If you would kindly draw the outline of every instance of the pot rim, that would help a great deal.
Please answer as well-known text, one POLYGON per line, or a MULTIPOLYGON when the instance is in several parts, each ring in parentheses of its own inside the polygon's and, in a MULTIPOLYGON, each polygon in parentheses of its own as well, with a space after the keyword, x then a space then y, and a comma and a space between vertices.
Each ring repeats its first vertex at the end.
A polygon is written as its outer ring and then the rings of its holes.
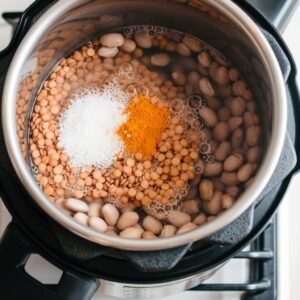
POLYGON ((128 250, 145 251, 169 249, 194 242, 203 238, 221 229, 232 222, 253 204, 268 182, 276 167, 283 147, 287 123, 286 91, 282 74, 276 58, 269 44, 255 23, 236 4, 228 0, 220 2, 213 0, 201 0, 221 11, 231 19, 235 19, 236 23, 250 34, 252 38, 257 45, 272 82, 273 111, 272 132, 269 145, 264 157, 271 159, 265 159, 259 168, 252 185, 241 195, 232 207, 220 215, 214 220, 203 225, 192 231, 176 236, 151 240, 135 240, 111 236, 94 230, 78 223, 71 217, 66 215, 49 200, 36 183, 22 155, 18 140, 15 118, 16 104, 16 87, 18 83, 18 77, 25 60, 29 55, 35 43, 42 37, 43 33, 57 18, 61 16, 76 4, 85 2, 83 0, 63 0, 58 2, 45 11, 27 33, 17 50, 10 65, 5 82, 2 100, 2 123, 5 142, 10 159, 17 174, 23 185, 37 204, 52 218, 61 225, 76 234, 86 239, 105 246, 128 250))

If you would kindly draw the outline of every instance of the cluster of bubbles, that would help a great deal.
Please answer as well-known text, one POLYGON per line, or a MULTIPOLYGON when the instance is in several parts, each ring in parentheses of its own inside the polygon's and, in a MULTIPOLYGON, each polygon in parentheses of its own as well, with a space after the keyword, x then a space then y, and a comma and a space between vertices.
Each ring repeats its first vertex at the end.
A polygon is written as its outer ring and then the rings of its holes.
POLYGON ((163 27, 147 25, 136 25, 134 26, 128 26, 123 28, 123 34, 128 38, 132 38, 136 33, 141 32, 145 33, 148 37, 153 38, 161 34, 168 33, 171 31, 168 29, 163 27))

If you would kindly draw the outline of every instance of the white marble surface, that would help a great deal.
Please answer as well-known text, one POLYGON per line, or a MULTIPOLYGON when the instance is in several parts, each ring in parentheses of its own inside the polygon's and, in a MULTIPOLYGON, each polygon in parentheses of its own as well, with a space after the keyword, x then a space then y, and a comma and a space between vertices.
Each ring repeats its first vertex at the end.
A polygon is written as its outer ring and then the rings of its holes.
MULTIPOLYGON (((278 300, 289 300, 300 299, 299 281, 300 269, 300 220, 299 216, 300 208, 300 203, 299 199, 300 191, 300 175, 294 177, 294 179, 280 209, 279 236, 279 263, 280 267, 278 275, 279 283, 279 291, 278 300)), ((284 37, 293 54, 299 69, 300 67, 300 41, 299 37, 300 17, 300 7, 299 7, 284 34, 284 37)), ((216 276, 209 281, 233 281, 239 279, 241 282, 246 280, 245 268, 241 268, 239 262, 230 262, 222 272, 218 272, 216 276)), ((191 292, 186 293, 165 299, 170 300, 177 300, 181 299, 192 300, 199 300, 203 299, 210 300, 222 300, 220 299, 232 300, 237 299, 236 294, 222 294, 218 293, 210 294, 202 294, 191 292)), ((6 1, 2 0, 0 4, 0 14, 4 11, 21 11, 30 4, 33 0, 12 0, 6 1)), ((48 266, 39 259, 34 257, 31 263, 34 267, 36 273, 44 273, 43 280, 55 280, 55 269, 48 266)), ((8 43, 10 35, 10 28, 0 19, 0 50, 8 43)), ((6 210, 0 203, 0 235, 8 222, 10 217, 6 210)), ((106 300, 98 295, 93 300, 101 299, 106 300)), ((0 300, 1 298, 1 290, 0 292, 0 300)), ((106 298, 107 300, 113 298, 106 298)))

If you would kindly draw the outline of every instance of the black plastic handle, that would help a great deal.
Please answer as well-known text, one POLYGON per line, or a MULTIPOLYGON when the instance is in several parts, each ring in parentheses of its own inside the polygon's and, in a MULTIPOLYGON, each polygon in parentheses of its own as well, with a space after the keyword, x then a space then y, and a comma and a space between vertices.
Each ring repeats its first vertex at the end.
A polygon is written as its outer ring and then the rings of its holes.
POLYGON ((252 6, 263 14, 268 20, 271 23, 281 32, 283 32, 290 20, 296 8, 299 3, 299 0, 244 0, 247 2, 252 5, 252 6))
POLYGON ((32 278, 25 270, 25 266, 31 254, 36 252, 31 243, 25 236, 25 235, 14 222, 10 223, 0 241, 0 287, 1 299, 6 300, 21 300, 25 299, 38 300, 89 300, 95 293, 98 288, 99 284, 98 280, 86 277, 82 275, 72 272, 64 272, 58 284, 56 285, 46 285, 32 278))

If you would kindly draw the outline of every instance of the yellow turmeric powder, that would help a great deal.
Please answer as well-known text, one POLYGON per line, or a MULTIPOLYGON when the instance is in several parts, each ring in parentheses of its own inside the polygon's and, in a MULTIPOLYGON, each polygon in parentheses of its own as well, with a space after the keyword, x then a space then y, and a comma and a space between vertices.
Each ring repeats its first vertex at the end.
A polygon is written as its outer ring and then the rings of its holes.
POLYGON ((128 120, 118 129, 117 133, 124 142, 127 151, 133 153, 141 153, 146 157, 150 157, 155 153, 157 145, 160 141, 162 133, 168 125, 169 110, 166 106, 158 105, 155 100, 143 95, 138 95, 132 99, 129 105, 123 113, 128 114, 128 120))

